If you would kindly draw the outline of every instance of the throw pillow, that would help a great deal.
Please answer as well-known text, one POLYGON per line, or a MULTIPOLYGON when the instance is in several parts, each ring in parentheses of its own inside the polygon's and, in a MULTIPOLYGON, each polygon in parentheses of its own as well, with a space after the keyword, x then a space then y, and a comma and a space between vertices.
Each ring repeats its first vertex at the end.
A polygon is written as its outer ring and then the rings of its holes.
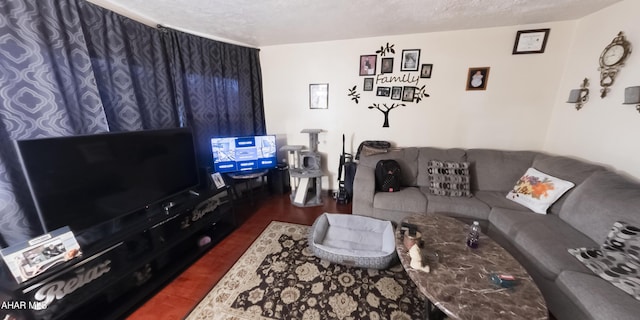
POLYGON ((524 206, 537 213, 546 214, 548 208, 566 192, 576 185, 574 183, 557 178, 541 172, 533 168, 529 168, 526 172, 516 183, 512 190, 507 194, 507 198, 524 206))
POLYGON ((430 192, 436 195, 459 197, 471 197, 470 185, 469 164, 468 162, 451 162, 435 160, 430 160, 427 165, 427 171, 429 178, 429 188, 430 192))
POLYGON ((640 228, 634 226, 621 221, 615 222, 603 245, 605 249, 621 251, 633 258, 640 261, 640 228))
POLYGON ((630 295, 640 301, 640 263, 634 259, 630 259, 624 252, 612 250, 590 249, 582 248, 576 249, 568 249, 568 251, 594 273, 630 295))
POLYGON ((367 146, 369 145, 363 145, 361 151, 360 149, 360 154, 363 156, 369 156, 377 154, 384 153, 388 152, 388 149, 383 149, 367 146))

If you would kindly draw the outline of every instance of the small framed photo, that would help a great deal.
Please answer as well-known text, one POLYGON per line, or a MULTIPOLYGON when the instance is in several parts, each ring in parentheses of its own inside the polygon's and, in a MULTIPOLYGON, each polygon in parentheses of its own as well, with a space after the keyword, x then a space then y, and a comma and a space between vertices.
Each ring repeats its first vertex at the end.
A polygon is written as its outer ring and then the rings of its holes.
POLYGON ((401 67, 401 71, 418 71, 419 65, 420 49, 410 49, 406 50, 403 50, 402 53, 401 67))
POLYGON ((393 86, 391 90, 391 99, 394 100, 401 100, 402 96, 402 90, 403 88, 399 86, 393 86))
POLYGON ((379 86, 377 89, 376 96, 382 96, 389 97, 391 92, 391 88, 389 87, 383 87, 379 86))
POLYGON ((415 93, 416 87, 406 86, 403 88, 402 101, 411 102, 413 102, 415 97, 415 93))
POLYGON ((328 82, 323 84, 309 84, 309 95, 310 109, 328 109, 328 96, 329 86, 328 82))
POLYGON ((421 78, 430 78, 432 73, 433 64, 422 64, 421 68, 420 77, 421 78))
POLYGON ((392 73, 393 71, 393 64, 394 58, 382 58, 382 62, 381 71, 382 74, 388 73, 392 73))
POLYGON ((475 67, 473 68, 469 68, 468 73, 466 88, 467 91, 476 90, 486 90, 489 75, 490 67, 475 67))
POLYGON ((359 75, 362 76, 375 75, 376 73, 376 67, 377 55, 361 55, 360 58, 360 64, 359 75))
POLYGON ((364 78, 363 91, 373 91, 373 88, 374 78, 364 78))
POLYGON ((517 31, 516 37, 513 49, 512 54, 523 54, 544 53, 546 45, 550 30, 551 29, 536 29, 534 30, 525 30, 517 31))
POLYGON ((217 172, 211 174, 212 181, 213 181, 216 188, 219 189, 225 186, 225 183, 223 178, 219 172, 217 172))

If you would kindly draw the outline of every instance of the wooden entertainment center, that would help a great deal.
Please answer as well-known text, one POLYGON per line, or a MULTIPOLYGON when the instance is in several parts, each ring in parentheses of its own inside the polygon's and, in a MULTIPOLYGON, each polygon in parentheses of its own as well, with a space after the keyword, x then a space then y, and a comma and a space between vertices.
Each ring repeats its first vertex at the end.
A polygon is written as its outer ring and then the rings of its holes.
POLYGON ((3 304, 0 314, 1 319, 109 319, 122 318, 129 313, 195 261, 200 256, 234 230, 237 227, 227 186, 217 190, 200 190, 185 193, 164 203, 76 235, 81 247, 82 256, 53 267, 40 275, 18 284, 5 269, 2 275, 0 298, 3 304))

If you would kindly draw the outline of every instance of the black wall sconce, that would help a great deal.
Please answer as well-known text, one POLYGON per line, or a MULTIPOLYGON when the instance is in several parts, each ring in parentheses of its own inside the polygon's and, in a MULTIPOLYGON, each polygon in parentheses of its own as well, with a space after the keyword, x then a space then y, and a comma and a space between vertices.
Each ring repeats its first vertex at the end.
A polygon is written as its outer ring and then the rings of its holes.
POLYGON ((584 104, 588 101, 589 95, 589 90, 588 88, 589 82, 587 78, 585 78, 579 89, 573 89, 570 91, 570 95, 568 99, 567 103, 571 103, 575 104, 576 110, 580 110, 584 104))
POLYGON ((635 86, 631 87, 627 87, 625 90, 625 99, 623 103, 624 104, 631 104, 631 105, 635 104, 636 105, 636 109, 639 113, 640 111, 640 86, 635 86))

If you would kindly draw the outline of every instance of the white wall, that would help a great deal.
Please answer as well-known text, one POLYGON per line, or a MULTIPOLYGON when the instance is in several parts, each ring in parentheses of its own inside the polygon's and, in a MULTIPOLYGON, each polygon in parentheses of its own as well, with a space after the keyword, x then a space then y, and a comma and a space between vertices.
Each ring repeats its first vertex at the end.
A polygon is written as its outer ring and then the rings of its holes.
POLYGON ((597 12, 578 21, 575 34, 558 93, 544 149, 554 153, 572 155, 611 166, 631 176, 640 177, 640 142, 640 115, 632 105, 623 105, 625 87, 640 85, 640 24, 637 17, 640 12, 640 0, 627 0, 597 12), (619 31, 623 31, 627 39, 636 49, 632 52, 619 73, 610 91, 605 98, 600 98, 598 59, 603 49, 609 44, 619 31), (580 111, 576 111, 573 105, 565 103, 571 89, 576 89, 586 76, 590 81, 590 100, 580 111))
POLYGON ((544 24, 384 37, 315 43, 261 47, 265 110, 268 133, 285 135, 288 144, 308 145, 308 136, 299 132, 306 128, 320 128, 327 131, 320 135, 319 151, 327 156, 326 167, 331 176, 324 183, 323 188, 334 189, 343 132, 347 137, 347 152, 353 153, 362 140, 387 140, 398 146, 483 147, 489 148, 542 150, 544 145, 550 117, 557 100, 558 90, 576 26, 574 21, 544 24), (384 118, 381 112, 366 108, 373 103, 392 103, 397 101, 375 96, 375 92, 362 92, 363 77, 358 75, 359 55, 371 54, 388 42, 395 45, 394 75, 403 75, 399 71, 402 49, 421 49, 420 63, 433 63, 433 73, 431 79, 420 79, 419 86, 426 84, 430 98, 390 111, 390 128, 382 128, 384 118), (517 30, 552 28, 544 54, 511 55, 517 30), (312 83, 329 83, 329 108, 325 110, 309 110, 308 86, 312 83), (491 67, 486 91, 466 91, 465 86, 469 67, 491 67), (363 99, 356 105, 347 95, 348 89, 356 85, 363 99))

